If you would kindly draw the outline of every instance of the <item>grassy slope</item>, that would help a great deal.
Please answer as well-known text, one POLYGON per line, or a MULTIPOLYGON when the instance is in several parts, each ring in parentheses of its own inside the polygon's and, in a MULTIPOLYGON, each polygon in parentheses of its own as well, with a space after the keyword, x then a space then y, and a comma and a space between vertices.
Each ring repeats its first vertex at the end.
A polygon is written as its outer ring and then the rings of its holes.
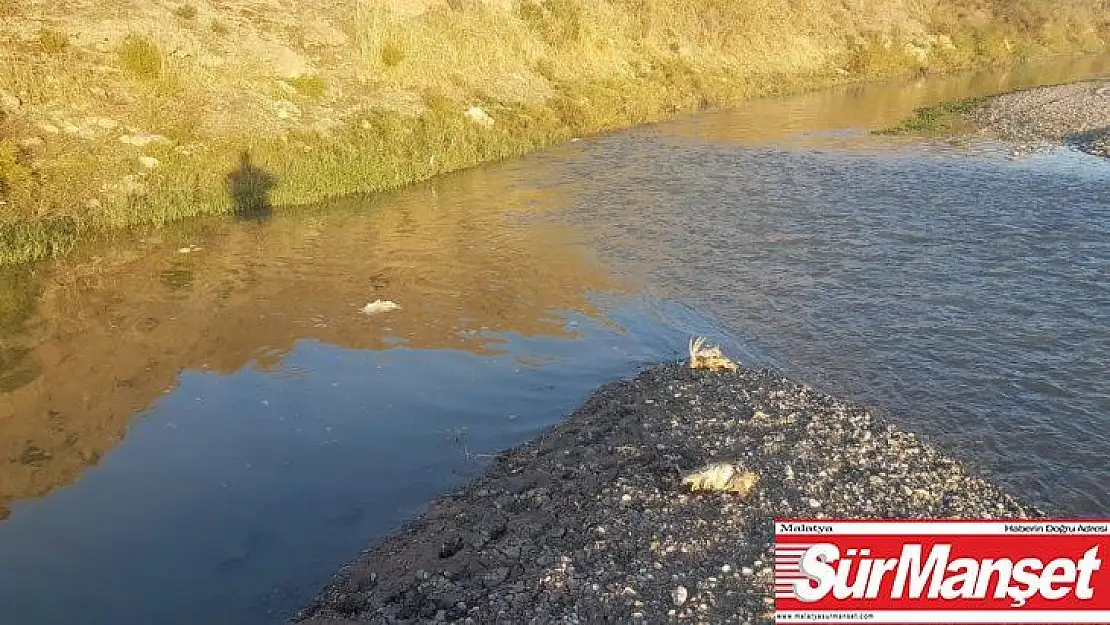
POLYGON ((311 2, 292 0, 100 0, 0 0, 0 265, 65 252, 82 234, 232 210, 226 180, 244 149, 277 181, 271 200, 278 205, 303 204, 338 195, 389 188, 486 161, 516 155, 575 136, 661 119, 682 111, 733 104, 747 98, 914 70, 948 71, 979 64, 1008 62, 1044 53, 1105 49, 1110 37, 1110 8, 1104 0, 753 0, 359 0, 311 2), (493 119, 492 125, 479 123, 463 114, 475 105, 493 119))

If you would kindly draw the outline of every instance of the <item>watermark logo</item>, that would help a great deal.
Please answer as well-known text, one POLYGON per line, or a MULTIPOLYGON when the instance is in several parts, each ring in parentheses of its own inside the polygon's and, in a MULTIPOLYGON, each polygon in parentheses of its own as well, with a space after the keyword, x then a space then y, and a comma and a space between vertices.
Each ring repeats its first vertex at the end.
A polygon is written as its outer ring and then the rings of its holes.
POLYGON ((1110 561, 1110 521, 858 521, 776 520, 775 567, 775 623, 838 623, 851 622, 937 624, 978 623, 1039 623, 1110 624, 1110 561))

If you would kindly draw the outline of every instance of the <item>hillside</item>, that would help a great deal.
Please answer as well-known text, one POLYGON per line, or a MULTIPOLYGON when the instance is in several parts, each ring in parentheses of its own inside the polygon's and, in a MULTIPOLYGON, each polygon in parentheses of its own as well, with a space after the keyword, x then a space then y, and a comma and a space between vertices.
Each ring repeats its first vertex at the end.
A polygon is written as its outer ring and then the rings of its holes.
POLYGON ((949 71, 985 63, 1004 63, 1050 53, 1105 50, 1110 39, 1110 5, 1102 0, 975 0, 509 0, 364 0, 301 2, 294 0, 0 0, 0 263, 13 263, 63 252, 86 233, 138 224, 156 224, 200 214, 269 209, 269 205, 305 204, 337 195, 388 188, 578 136, 663 118, 684 111, 734 104, 747 98, 911 71, 949 71))

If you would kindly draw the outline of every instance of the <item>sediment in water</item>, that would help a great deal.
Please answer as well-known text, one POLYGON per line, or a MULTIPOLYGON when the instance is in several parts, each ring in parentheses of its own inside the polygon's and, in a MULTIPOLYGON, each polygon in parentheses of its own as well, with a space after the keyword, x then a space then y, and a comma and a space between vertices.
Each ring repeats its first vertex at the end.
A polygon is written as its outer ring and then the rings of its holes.
POLYGON ((462 621, 478 623, 659 622, 693 619, 699 622, 768 622, 771 610, 773 518, 827 518, 1030 518, 1043 513, 1004 493, 910 433, 900 432, 869 412, 762 369, 709 373, 674 364, 650 368, 634 378, 602 386, 578 411, 531 442, 500 454, 485 474, 460 491, 434 501, 424 516, 357 556, 296 620, 308 624, 462 621), (745 498, 732 493, 687 493, 680 482, 689 471, 715 461, 733 461, 758 474, 758 482, 745 498))

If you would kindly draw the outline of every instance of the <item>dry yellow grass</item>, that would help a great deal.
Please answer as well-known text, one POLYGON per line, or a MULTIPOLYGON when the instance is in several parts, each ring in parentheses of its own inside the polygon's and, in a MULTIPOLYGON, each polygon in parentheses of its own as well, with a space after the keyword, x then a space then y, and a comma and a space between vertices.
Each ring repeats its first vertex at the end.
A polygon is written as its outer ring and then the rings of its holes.
POLYGON ((244 148, 274 177, 273 204, 302 204, 345 193, 385 189, 488 160, 516 155, 566 138, 664 118, 677 112, 733 104, 750 97, 916 70, 950 71, 977 64, 1007 62, 1042 53, 1105 49, 1110 36, 1110 15, 1105 0, 845 0, 356 0, 292 3, 279 0, 159 1, 0 0, 0 262, 10 263, 62 252, 85 233, 137 224, 157 224, 201 214, 233 211, 226 179, 244 148), (477 123, 463 114, 473 106, 484 110, 494 123, 477 123))

